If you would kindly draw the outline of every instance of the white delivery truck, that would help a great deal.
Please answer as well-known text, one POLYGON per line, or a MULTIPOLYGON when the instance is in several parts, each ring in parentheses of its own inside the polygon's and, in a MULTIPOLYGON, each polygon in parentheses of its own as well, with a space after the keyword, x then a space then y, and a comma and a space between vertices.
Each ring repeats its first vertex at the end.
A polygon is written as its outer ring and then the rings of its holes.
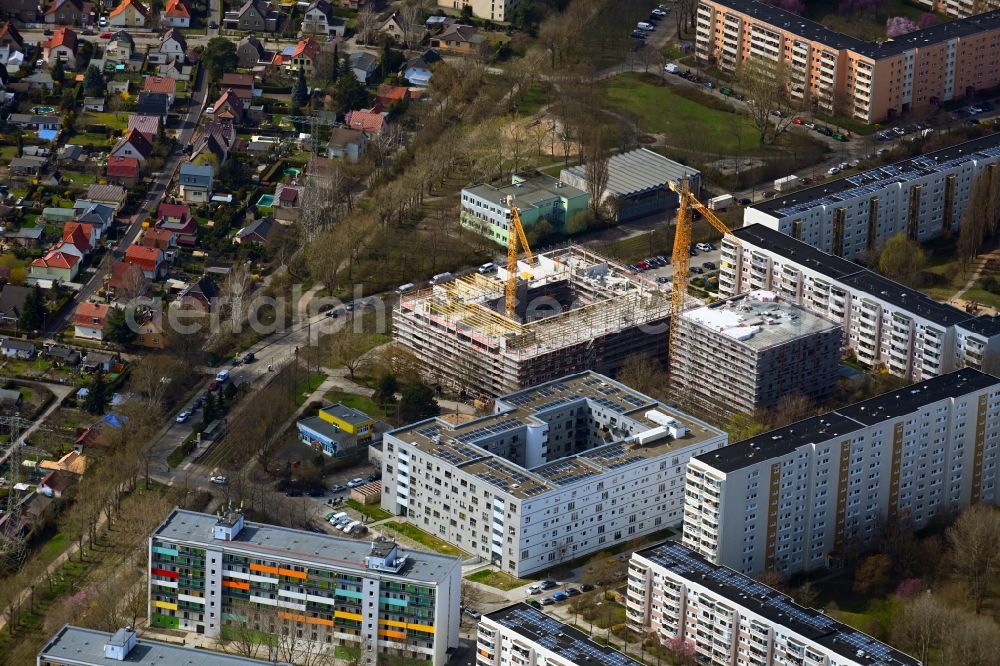
POLYGON ((799 183, 799 177, 794 175, 790 175, 785 177, 774 180, 774 189, 778 192, 788 191, 795 188, 799 183))
POLYGON ((709 200, 707 205, 710 210, 725 210, 735 204, 735 198, 730 194, 723 194, 715 197, 709 200))

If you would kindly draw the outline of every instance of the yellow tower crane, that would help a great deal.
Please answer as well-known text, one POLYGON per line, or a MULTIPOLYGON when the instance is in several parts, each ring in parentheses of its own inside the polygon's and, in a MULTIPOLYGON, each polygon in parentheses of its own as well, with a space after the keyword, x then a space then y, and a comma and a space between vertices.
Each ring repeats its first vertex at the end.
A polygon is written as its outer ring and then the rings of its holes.
POLYGON ((526 260, 529 265, 534 264, 534 258, 528 243, 520 217, 518 208, 514 206, 514 198, 508 194, 506 198, 506 203, 511 212, 510 228, 508 234, 508 250, 506 294, 505 304, 507 317, 513 319, 515 315, 518 271, 517 261, 519 253, 519 242, 526 255, 526 260))
POLYGON ((704 205, 690 192, 687 178, 677 183, 672 181, 668 183, 670 189, 678 194, 679 203, 676 217, 674 243, 672 253, 672 277, 671 310, 668 347, 671 371, 674 366, 673 360, 675 343, 678 339, 679 317, 684 308, 689 276, 691 237, 691 209, 697 210, 719 231, 725 236, 730 230, 711 210, 704 205))

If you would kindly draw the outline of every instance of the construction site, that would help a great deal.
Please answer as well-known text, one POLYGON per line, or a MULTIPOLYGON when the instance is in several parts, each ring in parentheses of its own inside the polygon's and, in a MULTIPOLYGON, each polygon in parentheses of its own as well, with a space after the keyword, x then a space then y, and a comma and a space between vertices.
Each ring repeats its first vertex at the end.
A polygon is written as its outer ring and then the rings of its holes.
POLYGON ((588 369, 613 376, 628 357, 641 353, 667 363, 670 293, 656 284, 591 251, 573 246, 518 260, 513 281, 507 266, 501 266, 495 276, 472 274, 401 296, 394 313, 394 339, 416 355, 428 380, 446 390, 487 399, 588 369), (508 296, 516 284, 512 305, 508 296))

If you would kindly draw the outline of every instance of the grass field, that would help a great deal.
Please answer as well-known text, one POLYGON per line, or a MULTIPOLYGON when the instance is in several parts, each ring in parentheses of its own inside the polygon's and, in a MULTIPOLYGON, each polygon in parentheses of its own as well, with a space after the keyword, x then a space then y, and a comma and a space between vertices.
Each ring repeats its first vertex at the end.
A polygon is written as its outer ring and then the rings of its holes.
POLYGON ((494 588, 506 591, 511 590, 526 585, 532 581, 529 580, 519 579, 506 573, 490 569, 485 569, 464 577, 468 580, 484 584, 494 588))
POLYGON ((348 507, 353 509, 366 516, 373 521, 377 521, 391 518, 393 514, 385 511, 376 505, 364 505, 350 498, 346 503, 348 507))
POLYGON ((383 410, 369 398, 364 396, 334 390, 324 394, 327 400, 334 403, 340 402, 347 406, 364 412, 373 417, 381 417, 385 415, 383 410))
MULTIPOLYGON (((611 80, 607 86, 608 104, 612 110, 635 119, 643 131, 664 135, 668 145, 713 155, 774 155, 783 152, 780 146, 758 147, 757 132, 748 117, 732 112, 707 107, 679 94, 670 85, 657 85, 644 79, 640 73, 626 73, 611 80)), ((799 142, 807 140, 796 133, 785 133, 783 140, 799 142)))
POLYGON ((657 0, 609 0, 586 25, 582 26, 581 41, 587 45, 588 57, 598 70, 618 64, 626 60, 634 45, 635 40, 630 37, 630 33, 638 21, 644 20, 652 9, 659 4, 657 0))
POLYGON ((295 401, 297 405, 302 406, 309 397, 323 382, 326 378, 325 373, 315 373, 296 386, 296 393, 295 401))
POLYGON ((383 524, 384 527, 394 530, 401 535, 414 541, 436 552, 453 556, 467 557, 469 555, 461 550, 437 537, 422 530, 410 524, 392 521, 383 524))
POLYGON ((125 113, 103 112, 95 112, 89 111, 80 115, 77 121, 77 127, 85 127, 88 125, 102 125, 116 130, 123 131, 127 128, 128 118, 129 114, 125 113))

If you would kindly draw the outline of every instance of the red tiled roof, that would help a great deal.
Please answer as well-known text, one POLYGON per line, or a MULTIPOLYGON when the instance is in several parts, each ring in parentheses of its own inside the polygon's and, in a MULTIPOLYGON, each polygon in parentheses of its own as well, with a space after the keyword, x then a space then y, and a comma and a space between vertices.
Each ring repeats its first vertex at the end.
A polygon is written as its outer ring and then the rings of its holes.
POLYGON ((235 89, 242 88, 253 88, 254 80, 253 76, 248 74, 228 73, 224 73, 220 82, 220 87, 225 88, 231 88, 235 89))
POLYGON ((77 46, 77 35, 73 30, 67 27, 62 27, 55 31, 55 34, 48 40, 42 46, 47 49, 52 49, 60 46, 64 46, 75 53, 77 46))
POLYGON ((182 18, 186 17, 190 18, 191 14, 190 8, 184 0, 170 0, 167 5, 164 11, 164 15, 170 17, 182 18))
POLYGON ((158 265, 162 260, 162 253, 158 248, 139 245, 130 245, 126 251, 124 261, 129 264, 136 265, 148 271, 155 271, 158 265))
POLYGON ((131 157, 109 156, 107 168, 107 175, 114 177, 137 177, 139 170, 139 162, 137 158, 131 157))
POLYGON ((66 253, 59 249, 60 245, 52 249, 43 257, 34 260, 31 265, 41 268, 51 268, 68 269, 73 267, 81 259, 73 254, 66 253))
POLYGON ((232 88, 227 88, 222 94, 214 106, 217 114, 219 110, 228 103, 231 109, 232 109, 238 114, 242 114, 244 108, 242 99, 236 93, 232 88))
POLYGON ((103 328, 110 306, 106 304, 83 302, 78 305, 74 313, 74 325, 103 328))
POLYGON ((93 225, 86 223, 74 222, 70 221, 64 225, 62 240, 66 243, 70 243, 83 252, 89 252, 92 247, 91 239, 93 238, 93 225))
POLYGON ((189 216, 189 209, 187 205, 181 204, 161 203, 158 209, 158 218, 171 217, 175 217, 183 219, 189 216))
POLYGON ((148 246, 153 247, 159 247, 162 245, 167 245, 173 236, 173 232, 167 229, 149 228, 143 232, 143 243, 148 246))
POLYGON ((113 152, 128 142, 138 152, 142 155, 147 158, 152 155, 153 149, 152 145, 141 132, 136 129, 129 129, 124 136, 116 145, 112 151, 113 152))
POLYGON ((367 111, 352 111, 347 114, 346 119, 348 126, 354 129, 370 132, 379 132, 383 128, 385 120, 384 115, 367 111))
POLYGON ((396 86, 385 84, 379 84, 376 94, 376 97, 390 101, 398 101, 409 98, 409 89, 402 86, 396 86))
POLYGON ((148 16, 148 9, 137 0, 121 0, 123 1, 108 14, 111 18, 123 12, 130 6, 134 7, 138 13, 144 17, 148 16))
POLYGON ((13 24, 9 20, 2 26, 0 26, 0 40, 2 40, 6 37, 8 37, 20 45, 23 45, 23 39, 13 24))
POLYGON ((168 77, 152 76, 146 76, 144 83, 144 91, 148 92, 163 93, 170 95, 176 94, 176 80, 168 77))

